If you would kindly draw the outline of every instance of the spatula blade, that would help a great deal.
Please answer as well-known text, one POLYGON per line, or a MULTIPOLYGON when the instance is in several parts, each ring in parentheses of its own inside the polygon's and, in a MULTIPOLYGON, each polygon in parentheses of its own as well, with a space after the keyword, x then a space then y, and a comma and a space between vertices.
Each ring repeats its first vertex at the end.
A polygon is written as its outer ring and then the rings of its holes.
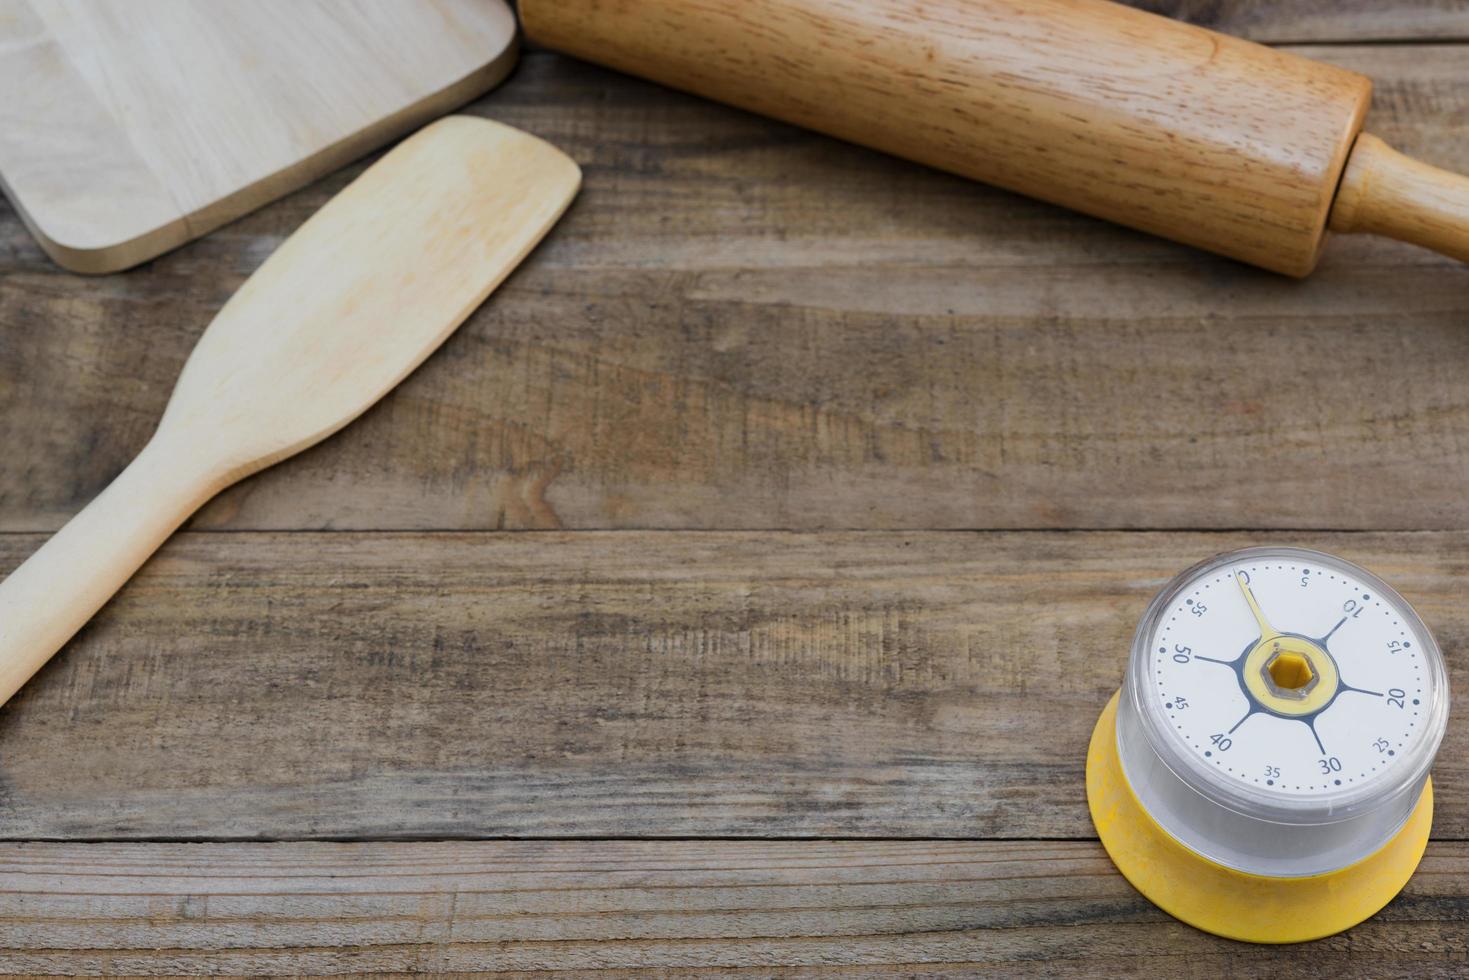
POLYGON ((532 249, 565 210, 580 185, 580 169, 567 155, 538 138, 489 120, 456 115, 433 123, 389 152, 319 210, 278 248, 231 298, 206 331, 185 366, 160 428, 174 438, 191 428, 225 456, 232 479, 276 461, 332 434, 371 406, 435 350, 532 249))

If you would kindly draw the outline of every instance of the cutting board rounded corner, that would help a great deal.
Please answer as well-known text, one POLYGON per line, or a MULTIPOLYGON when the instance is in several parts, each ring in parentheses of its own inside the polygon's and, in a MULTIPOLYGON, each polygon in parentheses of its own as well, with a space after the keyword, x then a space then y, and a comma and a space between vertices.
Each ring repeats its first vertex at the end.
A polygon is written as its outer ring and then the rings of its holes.
MULTIPOLYGON (((411 40, 404 36, 403 7, 381 0, 355 7, 366 14, 333 39, 340 62, 336 79, 325 76, 324 59, 307 57, 317 34, 283 51, 272 75, 320 98, 272 102, 263 96, 244 108, 256 110, 238 130, 217 124, 205 107, 147 130, 130 107, 160 103, 159 87, 170 80, 126 78, 125 33, 106 21, 127 8, 78 7, 56 0, 0 0, 0 14, 23 14, 29 37, 0 56, 0 89, 35 94, 37 114, 28 120, 24 93, 0 114, 0 186, 43 252, 60 267, 74 273, 100 275, 125 270, 193 241, 476 99, 505 80, 517 64, 519 47, 515 16, 503 0, 450 0, 416 10, 422 19, 438 18, 411 40), (417 61, 396 61, 390 73, 373 54, 374 43, 393 53, 414 51, 417 61), (116 46, 117 65, 105 66, 107 54, 80 42, 103 37, 116 46), (330 119, 333 84, 338 105, 352 104, 353 119, 330 119), (274 140, 257 161, 247 160, 251 148, 274 140), (232 145, 224 151, 209 138, 222 133, 232 145), (355 44, 350 60, 340 49, 355 44), (282 138, 300 139, 283 149, 282 138)), ((270 57, 278 57, 271 25, 256 23, 256 35, 223 21, 264 18, 293 9, 329 21, 336 15, 328 0, 311 0, 314 6, 280 0, 216 16, 214 45, 238 43, 239 70, 215 94, 239 107, 250 100, 236 82, 257 60, 246 47, 270 41, 270 57)), ((187 103, 190 92, 170 93, 187 103)))

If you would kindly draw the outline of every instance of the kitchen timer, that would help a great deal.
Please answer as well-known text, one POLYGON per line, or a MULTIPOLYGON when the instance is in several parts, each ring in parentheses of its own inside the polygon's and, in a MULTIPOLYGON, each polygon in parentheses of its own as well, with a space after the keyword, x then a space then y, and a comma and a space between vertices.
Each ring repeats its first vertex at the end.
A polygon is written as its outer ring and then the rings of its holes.
POLYGON ((1262 547, 1217 556, 1180 573, 1153 600, 1137 628, 1122 688, 1105 707, 1094 731, 1086 764, 1090 811, 1102 842, 1120 871, 1148 898, 1175 917, 1212 933, 1247 941, 1275 943, 1309 940, 1339 932, 1372 915, 1399 892, 1421 860, 1433 818, 1430 768, 1445 731, 1450 701, 1443 658, 1430 631, 1406 601, 1376 576, 1340 558, 1298 548, 1262 547))

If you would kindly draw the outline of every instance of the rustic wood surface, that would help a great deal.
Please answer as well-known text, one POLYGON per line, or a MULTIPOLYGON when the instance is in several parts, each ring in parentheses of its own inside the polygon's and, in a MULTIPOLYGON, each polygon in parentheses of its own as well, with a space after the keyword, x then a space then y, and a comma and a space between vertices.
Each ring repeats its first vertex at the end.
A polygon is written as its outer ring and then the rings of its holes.
MULTIPOLYGON (((1440 636, 1457 689, 1466 689, 1469 474, 1469 271, 1394 242, 1337 241, 1315 279, 1301 285, 546 54, 532 53, 507 85, 471 110, 551 138, 585 166, 587 189, 566 220, 496 298, 396 393, 339 437, 228 492, 178 537, 0 715, 0 970, 54 973, 287 973, 583 970, 911 975, 1451 977, 1469 970, 1469 724, 1455 716, 1436 771, 1436 841, 1405 894, 1351 933, 1305 947, 1254 948, 1180 926, 1130 890, 1095 844, 1080 786, 1083 749, 1146 600, 1167 576, 1207 553, 1270 540, 1321 547, 1365 563, 1402 589, 1440 636)), ((221 303, 305 217, 360 170, 359 165, 127 275, 83 281, 51 267, 7 207, 0 210, 0 573, 11 570, 147 441, 184 357, 221 303)), ((1182 1, 1151 6, 1270 40, 1432 41, 1302 48, 1378 78, 1374 132, 1435 164, 1469 163, 1469 78, 1462 70, 1469 4, 1182 1)))
MULTIPOLYGON (((1085 748, 1100 708, 1120 683, 1133 628, 1152 595, 1177 571, 1208 555, 1262 541, 1259 535, 1159 533, 633 532, 359 534, 190 534, 165 546, 130 586, 0 713, 4 780, 0 838, 376 838, 436 836, 1090 838, 1082 785, 1085 748)), ((1469 690, 1469 672, 1453 654, 1469 645, 1469 611, 1461 610, 1469 534, 1292 534, 1288 539, 1363 562, 1403 590, 1450 651, 1451 684, 1469 690)), ((1469 840, 1469 723, 1455 719, 1435 770, 1437 833, 1469 840)), ((14 563, 37 539, 3 536, 0 568, 14 563)))
POLYGON ((1287 950, 1220 940, 1173 921, 1130 889, 1095 842, 1022 842, 586 842, 313 843, 220 845, 0 845, 0 886, 24 912, 0 918, 0 969, 13 972, 222 973, 623 970, 633 977, 664 969, 695 975, 768 975, 785 966, 792 975, 1036 976, 1083 978, 1139 976, 1147 967, 1176 980, 1215 980, 1220 977, 1461 978, 1469 947, 1449 926, 1461 917, 1469 850, 1464 843, 1435 843, 1404 893, 1387 910, 1345 935, 1287 950))
MULTIPOLYGON (((551 238, 417 375, 340 437, 220 496, 194 526, 236 529, 1210 527, 1449 528, 1469 525, 1469 397, 1460 368, 1469 358, 1469 267, 1399 243, 1347 237, 1333 243, 1318 274, 1302 284, 589 67, 538 54, 474 110, 530 130, 571 152, 585 168, 585 190, 551 238), (1271 493, 1260 493, 1261 469, 1272 469, 1271 493)), ((277 243, 357 171, 353 168, 126 276, 89 280, 54 271, 8 216, 0 306, 0 442, 19 463, 0 472, 0 530, 52 530, 102 488, 147 440, 185 357, 216 309, 277 243)), ((1380 80, 1374 132, 1429 162, 1469 161, 1469 88, 1458 47, 1320 49, 1380 80)))

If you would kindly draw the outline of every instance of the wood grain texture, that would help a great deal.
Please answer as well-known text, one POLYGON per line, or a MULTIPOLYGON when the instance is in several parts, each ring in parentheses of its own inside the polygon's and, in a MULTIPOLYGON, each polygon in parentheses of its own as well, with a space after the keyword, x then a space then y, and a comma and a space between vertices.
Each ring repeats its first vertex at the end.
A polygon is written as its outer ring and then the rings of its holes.
POLYGON ((1134 6, 1261 42, 1421 41, 1435 38, 1464 40, 1469 37, 1469 4, 1462 0, 1395 0, 1386 4, 1377 0, 1123 0, 1134 6))
POLYGON ((1320 257, 1335 189, 1369 103, 1371 82, 1359 73, 1102 0, 936 0, 917 6, 902 0, 749 0, 736 6, 697 0, 521 0, 519 11, 527 38, 557 51, 957 174, 1292 276, 1309 275, 1320 257))
MULTIPOLYGON (((1091 838, 1083 791, 1083 760, 1094 720, 1121 679, 1134 625, 1154 592, 1176 571, 1209 554, 1267 540, 1257 535, 1030 533, 833 534, 585 532, 530 534, 185 534, 171 543, 0 715, 0 836, 8 838, 212 838, 494 836, 762 836, 1091 838)), ((1435 631, 1448 656, 1452 687, 1465 690, 1469 617, 1461 603, 1469 536, 1437 533, 1290 537, 1362 563, 1401 589, 1435 631)), ((1434 772, 1438 834, 1469 838, 1469 721, 1455 715, 1434 772)), ((33 539, 1 536, 6 561, 19 559, 33 539)))
POLYGON ((1431 980, 1461 976, 1469 929, 1464 902, 1469 850, 1464 843, 1434 844, 1407 890, 1385 910, 1346 935, 1294 947, 1248 946, 1209 936, 1174 922, 1136 895, 1095 843, 815 842, 635 842, 631 841, 226 845, 9 845, 0 847, 0 970, 15 972, 235 974, 484 971, 671 971, 679 975, 842 975, 1091 977, 1156 975, 1189 980, 1239 975, 1431 980))
POLYGON ((515 20, 501 0, 449 0, 409 5, 380 0, 359 0, 349 6, 312 0, 267 0, 241 5, 201 5, 182 0, 91 3, 81 0, 0 0, 0 151, 0 183, 50 257, 74 272, 102 273, 127 268, 210 231, 479 96, 507 75, 515 61, 515 20))
MULTIPOLYGON (((1391 241, 1337 240, 1313 280, 1299 285, 883 156, 548 55, 533 55, 511 84, 474 108, 565 147, 587 170, 584 192, 554 235, 426 367, 339 439, 231 490, 202 512, 195 526, 218 528, 689 528, 1197 527, 1452 528, 1469 524, 1469 401, 1460 366, 1469 361, 1469 270, 1391 241), (1260 470, 1273 472, 1270 494, 1259 493, 1260 470)), ((8 213, 0 224, 0 442, 15 465, 0 468, 0 530, 52 531, 98 492, 145 443, 186 355, 221 304, 293 228, 358 171, 349 170, 124 277, 88 281, 54 273, 8 213)), ((1379 79, 1374 131, 1426 160, 1452 167, 1469 160, 1469 92, 1458 47, 1312 49, 1379 79)))

